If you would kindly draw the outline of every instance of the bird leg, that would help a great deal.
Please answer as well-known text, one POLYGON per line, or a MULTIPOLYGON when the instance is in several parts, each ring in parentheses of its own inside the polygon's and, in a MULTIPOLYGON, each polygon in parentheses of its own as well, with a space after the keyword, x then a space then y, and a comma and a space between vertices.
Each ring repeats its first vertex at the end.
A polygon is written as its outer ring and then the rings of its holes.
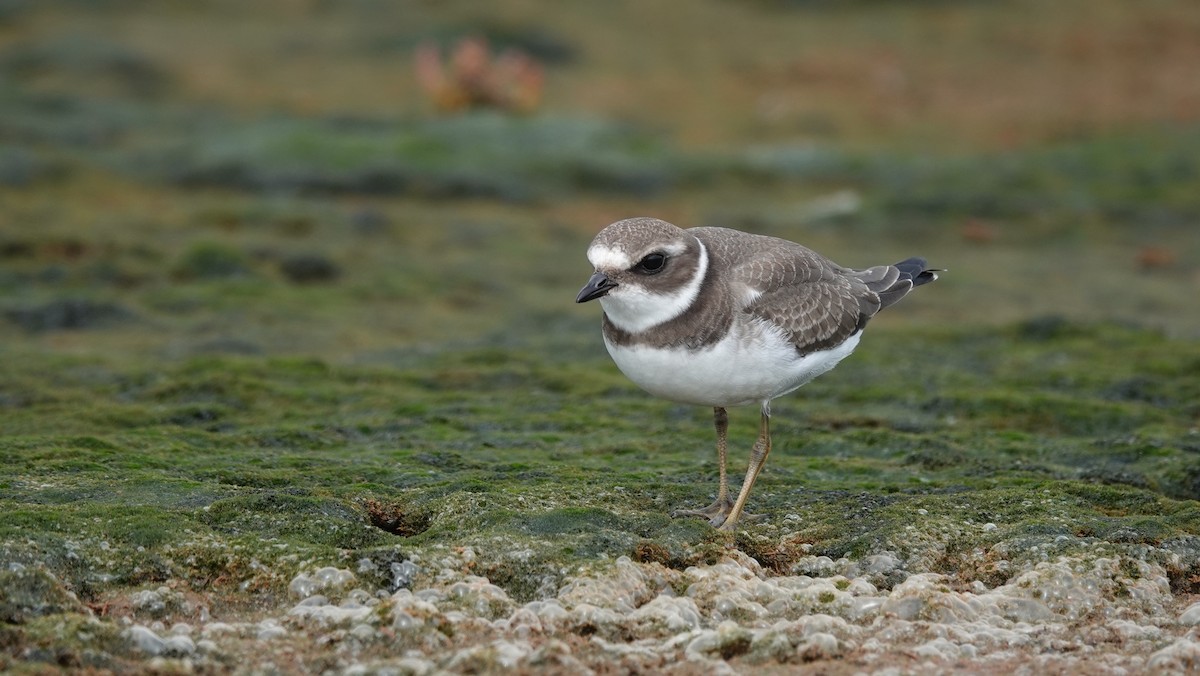
POLYGON ((722 531, 732 531, 740 517, 753 518, 750 514, 743 515, 743 510, 751 489, 767 458, 771 449, 771 443, 769 425, 770 415, 769 400, 762 404, 759 436, 752 450, 748 469, 742 487, 736 500, 719 527, 722 531))
POLYGON ((718 526, 723 523, 733 506, 733 502, 729 496, 726 464, 727 450, 728 415, 724 407, 714 407, 714 423, 717 435, 717 452, 719 464, 720 481, 718 494, 716 500, 708 506, 700 509, 688 510, 676 510, 672 515, 673 517, 688 516, 700 516, 708 519, 713 526, 718 526))
MULTIPOLYGON (((681 509, 672 513, 672 517, 689 516, 698 516, 708 519, 710 524, 714 527, 719 527, 726 523, 735 506, 728 489, 727 466, 727 446, 728 418, 726 410, 722 407, 714 407, 714 422, 717 435, 717 449, 719 465, 720 479, 719 491, 716 500, 705 508, 690 510, 681 509)), ((741 518, 748 520, 757 519, 759 515, 742 513, 741 518)), ((743 488, 744 492, 749 489, 743 488)), ((769 438, 767 442, 769 448, 769 438)))

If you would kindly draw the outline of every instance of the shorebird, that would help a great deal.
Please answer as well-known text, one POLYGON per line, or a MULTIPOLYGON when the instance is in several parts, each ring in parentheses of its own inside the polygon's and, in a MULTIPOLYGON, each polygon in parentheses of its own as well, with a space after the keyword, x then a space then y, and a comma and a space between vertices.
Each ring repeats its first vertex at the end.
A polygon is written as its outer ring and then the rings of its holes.
POLYGON ((921 257, 859 270, 843 267, 804 246, 778 238, 713 227, 683 229, 661 220, 640 216, 608 225, 594 238, 586 254, 595 271, 576 297, 578 303, 598 299, 603 310, 603 339, 609 353, 622 373, 649 393, 676 402, 713 407, 720 477, 717 499, 705 508, 676 511, 675 515, 702 516, 721 530, 732 530, 743 515, 746 500, 771 450, 770 403, 833 368, 854 350, 868 321, 879 311, 899 301, 914 288, 938 278, 921 257), (727 407, 758 404, 761 412, 759 435, 751 451, 749 465, 737 498, 731 500, 726 471, 728 418, 727 407))

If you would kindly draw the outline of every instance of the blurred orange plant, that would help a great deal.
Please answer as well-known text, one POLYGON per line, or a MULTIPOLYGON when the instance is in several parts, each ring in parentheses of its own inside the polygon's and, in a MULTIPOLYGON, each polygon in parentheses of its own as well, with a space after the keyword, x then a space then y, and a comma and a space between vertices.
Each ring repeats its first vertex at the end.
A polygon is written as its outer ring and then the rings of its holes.
POLYGON ((440 48, 435 43, 424 43, 416 48, 414 58, 417 80, 421 88, 440 112, 453 112, 471 109, 491 108, 520 113, 533 112, 540 105, 544 84, 544 69, 538 62, 524 53, 514 49, 508 49, 493 59, 486 40, 480 37, 466 37, 459 40, 450 52, 449 63, 444 63, 440 48))

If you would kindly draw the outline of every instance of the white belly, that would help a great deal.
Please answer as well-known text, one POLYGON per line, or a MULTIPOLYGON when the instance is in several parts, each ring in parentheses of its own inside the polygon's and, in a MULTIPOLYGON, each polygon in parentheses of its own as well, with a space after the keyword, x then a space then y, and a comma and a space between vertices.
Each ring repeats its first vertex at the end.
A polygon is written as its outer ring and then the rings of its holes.
POLYGON ((618 346, 605 341, 608 351, 620 370, 635 383, 653 395, 683 403, 722 407, 761 403, 792 391, 831 369, 854 350, 861 336, 861 331, 834 348, 800 357, 793 346, 777 330, 766 330, 762 324, 750 324, 709 348, 698 351, 683 349, 659 349, 640 346, 618 346))

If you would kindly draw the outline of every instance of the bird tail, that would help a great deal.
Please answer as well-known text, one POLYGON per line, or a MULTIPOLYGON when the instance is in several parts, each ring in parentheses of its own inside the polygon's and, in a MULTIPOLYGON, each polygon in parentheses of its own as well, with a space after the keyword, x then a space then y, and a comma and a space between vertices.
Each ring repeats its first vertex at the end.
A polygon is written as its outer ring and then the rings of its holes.
POLYGON ((936 280, 941 270, 928 268, 926 260, 919 257, 912 257, 891 266, 878 266, 860 271, 857 276, 873 291, 877 294, 880 300, 880 310, 897 302, 910 292, 913 288, 936 280))
POLYGON ((911 279, 914 287, 918 286, 934 281, 938 278, 938 272, 944 271, 939 269, 931 269, 927 267, 927 261, 923 258, 917 257, 913 257, 897 263, 893 266, 900 271, 900 279, 911 279))

